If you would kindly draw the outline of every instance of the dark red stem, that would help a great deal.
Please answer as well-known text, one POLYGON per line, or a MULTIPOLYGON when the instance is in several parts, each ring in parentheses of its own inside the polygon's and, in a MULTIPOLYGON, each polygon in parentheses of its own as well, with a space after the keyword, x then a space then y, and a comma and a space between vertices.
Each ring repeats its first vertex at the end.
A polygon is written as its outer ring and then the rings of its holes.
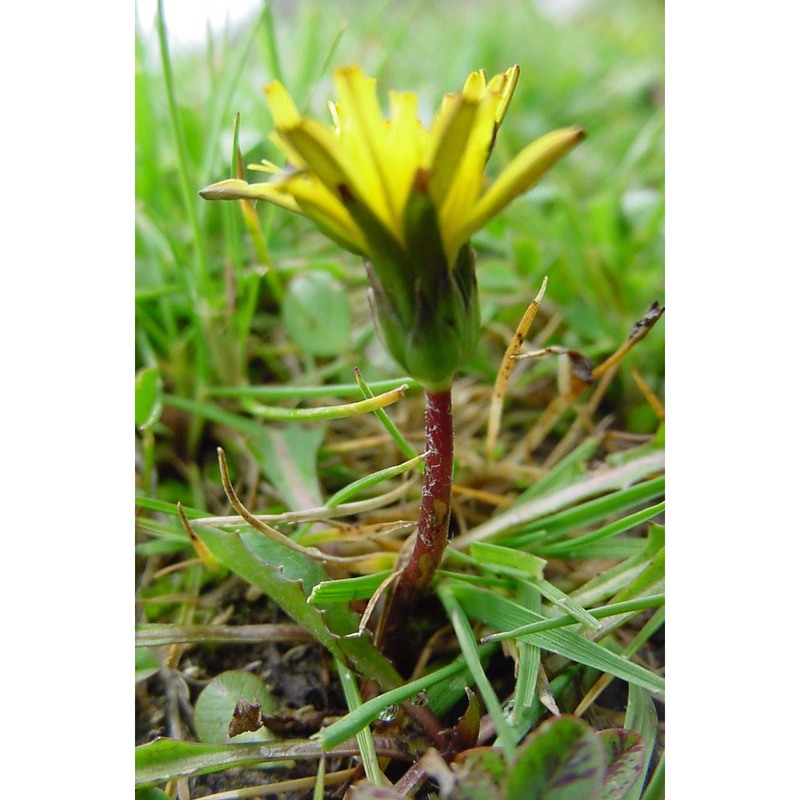
POLYGON ((398 580, 385 615, 382 640, 386 642, 405 628, 409 615, 430 585, 447 544, 450 516, 453 461, 453 428, 451 392, 450 388, 442 391, 426 391, 426 453, 419 522, 412 553, 398 580))

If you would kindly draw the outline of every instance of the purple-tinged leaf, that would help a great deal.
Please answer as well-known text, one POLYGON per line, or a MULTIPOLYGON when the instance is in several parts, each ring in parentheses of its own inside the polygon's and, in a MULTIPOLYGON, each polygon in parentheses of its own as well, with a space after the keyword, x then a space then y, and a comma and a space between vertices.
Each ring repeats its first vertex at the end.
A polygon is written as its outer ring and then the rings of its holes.
POLYGON ((635 782, 644 768, 645 760, 645 747, 641 735, 634 731, 622 729, 611 729, 601 731, 596 735, 606 750, 607 760, 607 765, 603 779, 603 786, 598 800, 620 800, 635 782))
POLYGON ((518 757, 508 776, 505 789, 504 800, 598 800, 606 765, 604 749, 594 731, 577 717, 561 716, 544 723, 532 733, 518 752, 518 757))

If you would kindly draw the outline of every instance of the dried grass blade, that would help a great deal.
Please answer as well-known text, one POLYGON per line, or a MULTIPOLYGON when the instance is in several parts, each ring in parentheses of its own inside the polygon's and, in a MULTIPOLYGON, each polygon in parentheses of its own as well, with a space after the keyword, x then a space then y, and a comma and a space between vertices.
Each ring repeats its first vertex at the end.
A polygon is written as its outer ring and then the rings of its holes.
POLYGON ((493 461, 501 420, 503 403, 510 375, 515 363, 515 358, 522 346, 525 338, 536 316, 547 286, 547 277, 545 277, 538 293, 526 310, 504 354, 495 382, 490 405, 486 441, 486 448, 488 461, 493 461))

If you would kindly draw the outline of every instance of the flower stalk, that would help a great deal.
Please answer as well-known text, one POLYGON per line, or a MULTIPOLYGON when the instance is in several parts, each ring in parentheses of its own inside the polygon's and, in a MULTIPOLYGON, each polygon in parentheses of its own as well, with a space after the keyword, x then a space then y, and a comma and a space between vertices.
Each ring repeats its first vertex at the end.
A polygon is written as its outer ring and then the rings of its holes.
POLYGON ((449 387, 443 390, 426 391, 426 409, 425 413, 426 441, 425 467, 418 525, 411 553, 401 572, 384 611, 382 623, 377 636, 384 648, 395 661, 402 660, 401 646, 406 637, 409 616, 431 584, 448 542, 451 511, 454 435, 451 391, 449 387))
POLYGON ((450 388, 440 391, 426 392, 426 454, 418 529, 411 555, 401 574, 395 589, 393 601, 405 608, 413 607, 429 586, 447 545, 450 517, 453 462, 453 424, 451 392, 450 388))

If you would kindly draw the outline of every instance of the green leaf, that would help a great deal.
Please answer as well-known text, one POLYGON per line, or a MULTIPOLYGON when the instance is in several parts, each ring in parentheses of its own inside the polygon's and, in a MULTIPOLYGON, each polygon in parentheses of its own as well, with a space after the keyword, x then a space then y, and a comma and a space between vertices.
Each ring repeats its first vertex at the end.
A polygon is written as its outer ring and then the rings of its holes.
POLYGON ((149 649, 137 647, 135 651, 135 679, 137 683, 148 678, 160 670, 160 662, 153 652, 149 649))
POLYGON ((663 588, 665 577, 665 549, 661 548, 653 557, 651 563, 623 590, 616 597, 617 600, 625 600, 652 590, 663 588))
POLYGON ((603 786, 598 800, 621 800, 643 771, 645 763, 645 747, 642 737, 634 731, 619 729, 601 730, 597 735, 606 752, 607 765, 603 778, 603 786))
MULTIPOLYGON (((651 609, 659 609, 644 626, 641 631, 644 632, 662 611, 666 596, 662 592, 631 600, 600 606, 592 609, 591 614, 596 620, 623 615, 651 609)), ((543 618, 536 612, 541 621, 530 623, 512 629, 482 637, 483 642, 517 638, 527 634, 533 634, 565 627, 572 625, 576 621, 570 615, 548 618, 543 618)), ((533 611, 535 606, 531 605, 529 610, 533 611)), ((523 607, 527 607, 528 603, 522 603, 523 607)), ((634 637, 636 641, 641 633, 634 637)), ((598 636, 593 631, 592 636, 598 636)))
POLYGON ((510 543, 516 546, 538 545, 561 539, 569 533, 616 514, 622 513, 645 502, 663 495, 665 487, 665 478, 662 476, 640 483, 634 486, 620 489, 606 496, 588 501, 572 508, 536 520, 535 524, 522 528, 519 533, 510 538, 510 543))
MULTIPOLYGON (((252 673, 238 670, 231 670, 219 674, 208 683, 199 696, 195 705, 194 722, 195 730, 200 741, 210 744, 228 743, 232 741, 228 734, 228 726, 232 718, 235 706, 240 699, 260 701, 262 713, 269 714, 277 710, 277 704, 261 680, 252 673)), ((234 738, 237 743, 272 741, 274 736, 267 728, 263 727, 257 730, 241 733, 234 738)))
MULTIPOLYGON (((526 735, 535 722, 538 709, 541 705, 536 694, 541 658, 541 648, 519 640, 511 650, 515 661, 515 673, 517 677, 513 699, 513 708, 510 721, 515 738, 518 742, 526 735)), ((537 613, 541 613, 542 607, 541 594, 528 584, 523 583, 519 586, 517 599, 521 604, 537 613)))
POLYGON ((325 425, 318 423, 312 428, 307 429, 296 423, 280 427, 272 426, 266 429, 262 422, 232 413, 211 403, 202 403, 175 395, 167 395, 165 401, 170 405, 232 429, 247 436, 248 446, 259 465, 264 476, 273 484, 289 507, 296 510, 323 505, 316 475, 317 452, 326 432, 325 425))
POLYGON ((649 578, 657 578, 660 570, 663 578, 663 555, 664 541, 663 530, 656 526, 651 526, 641 551, 622 562, 599 574, 571 593, 573 599, 585 607, 595 604, 625 591, 647 571, 646 583, 651 582, 649 578), (649 569, 655 564, 654 570, 649 569))
POLYGON ((282 321, 289 335, 302 351, 312 356, 333 357, 347 351, 350 345, 351 320, 347 296, 341 284, 327 273, 316 271, 294 278, 289 284, 281 310, 282 321))
POLYGON ((376 485, 416 467, 424 462, 424 454, 420 454, 400 464, 374 472, 359 479, 344 487, 329 498, 327 502, 327 506, 334 507, 339 505, 365 489, 376 485))
POLYGON ((522 747, 506 783, 505 800, 598 800, 605 769, 605 761, 603 749, 594 732, 577 717, 562 716, 544 723, 535 731, 522 747))
MULTIPOLYGON (((459 656, 456 663, 460 663, 462 667, 461 671, 449 678, 433 686, 425 692, 429 709, 438 716, 442 716, 464 697, 465 690, 475 684, 469 669, 464 665, 463 656, 459 656)), ((480 649, 481 664, 486 668, 492 651, 480 649)))
MULTIPOLYGON (((195 526, 195 532, 216 558, 241 577, 259 588, 297 622, 305 627, 327 647, 339 651, 335 640, 326 627, 318 610, 308 605, 297 565, 305 566, 303 554, 276 545, 275 551, 285 560, 283 565, 277 557, 273 563, 259 557, 244 543, 240 534, 224 532, 204 526, 195 526)), ((306 559, 309 563, 309 570, 313 569, 311 559, 306 559)), ((261 537, 267 543, 266 537, 261 537)))
POLYGON ((619 534, 625 532, 663 512, 665 507, 665 502, 662 502, 615 521, 592 532, 581 536, 549 545, 537 545, 537 552, 544 556, 557 556, 567 558, 581 557, 583 548, 619 534))
MULTIPOLYGON (((359 708, 322 729, 319 734, 324 750, 328 751, 355 735, 361 729, 375 720, 382 711, 391 705, 401 703, 442 683, 455 682, 459 696, 463 696, 463 677, 466 670, 463 656, 459 656, 446 666, 435 670, 415 680, 407 682, 393 689, 364 702, 359 708)), ((449 708, 447 702, 435 702, 431 690, 428 705, 435 714, 449 708)), ((483 645, 478 647, 479 658, 483 658, 492 652, 492 646, 483 645)))
MULTIPOLYGON (((396 426, 391 420, 383 409, 376 409, 374 413, 403 453, 409 458, 413 458, 417 455, 416 451, 400 432, 396 426)), ((363 378, 359 369, 355 368, 355 374, 358 385, 365 399, 373 397, 378 384, 374 382, 370 387, 363 378)), ((424 472, 424 465, 420 465, 420 473, 424 472)))
MULTIPOLYGON (((366 393, 361 383, 342 383, 317 386, 271 384, 273 385, 208 387, 208 395, 214 397, 226 397, 249 398, 268 401, 328 398, 360 399, 396 389, 404 385, 409 386, 409 392, 421 388, 421 384, 409 377, 404 377, 371 382, 366 393)), ((408 454, 411 458, 416 452, 412 450, 408 454)))
POLYGON ((593 456, 599 445, 599 439, 590 437, 548 470, 546 474, 526 488, 514 501, 513 505, 518 506, 529 500, 546 493, 550 493, 574 483, 578 482, 586 470, 586 465, 589 459, 593 456))
POLYGON ((601 625, 579 604, 551 583, 544 579, 544 569, 547 560, 520 550, 484 542, 476 542, 471 547, 471 554, 479 564, 500 574, 512 575, 523 579, 555 605, 575 617, 576 621, 595 629, 601 625))
POLYGON ((135 423, 138 428, 144 429, 152 427, 159 418, 163 407, 162 398, 162 387, 160 374, 156 366, 140 369, 136 376, 135 387, 135 423))

